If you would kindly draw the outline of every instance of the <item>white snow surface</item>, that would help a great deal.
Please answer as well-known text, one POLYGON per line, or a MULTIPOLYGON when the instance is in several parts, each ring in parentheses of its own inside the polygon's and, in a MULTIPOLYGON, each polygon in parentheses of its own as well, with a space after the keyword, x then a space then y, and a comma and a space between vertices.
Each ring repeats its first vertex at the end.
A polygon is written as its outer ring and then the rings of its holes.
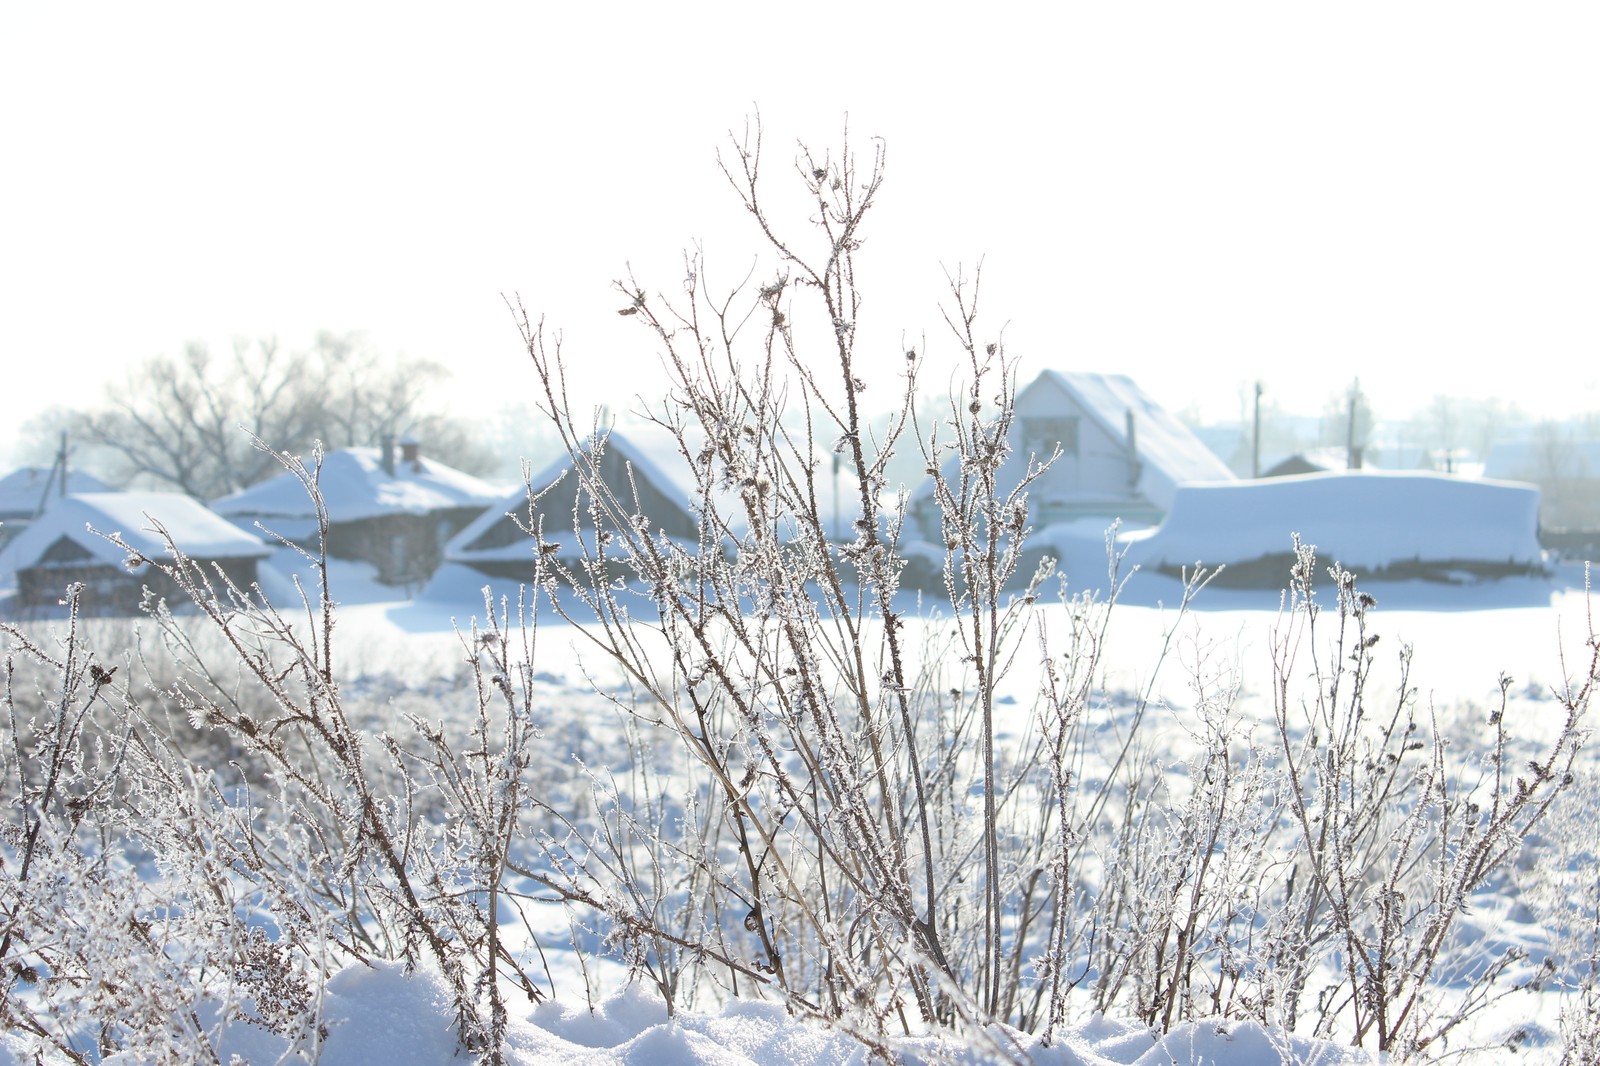
MULTIPOLYGON (((513 1007, 505 1051, 513 1064, 573 1063, 591 1066, 736 1066, 774 1064, 867 1066, 873 1060, 855 1038, 815 1020, 791 1017, 780 1004, 744 1001, 669 1018, 664 1004, 638 986, 624 986, 615 967, 598 1002, 586 1004, 575 968, 556 951, 551 960, 562 999, 513 1007)), ((1034 1036, 996 1029, 976 1038, 911 1036, 898 1039, 893 1049, 900 1061, 915 1064, 1023 1061, 1064 1066, 1167 1066, 1367 1063, 1382 1061, 1373 1053, 1267 1030, 1253 1023, 1202 1021, 1179 1024, 1168 1035, 1103 1016, 1081 1015, 1052 1047, 1042 1047, 1034 1036)), ((1570 586, 1537 606, 1505 608, 1493 593, 1479 599, 1481 609, 1380 612, 1384 632, 1417 645, 1417 674, 1429 701, 1443 705, 1493 694, 1498 670, 1510 670, 1528 690, 1554 685, 1580 657, 1587 609, 1580 570, 1557 575, 1570 586)), ((235 1022, 220 1041, 224 1062, 231 1054, 246 1062, 315 1061, 327 1066, 425 1066, 476 1061, 457 1046, 446 989, 437 975, 381 963, 348 966, 328 984, 324 1006, 329 1032, 321 1047, 299 1046, 256 1026, 235 1022)), ((467 610, 453 619, 443 603, 421 601, 354 606, 341 613, 346 662, 355 670, 402 660, 421 676, 444 673, 461 652, 451 625, 468 625, 467 610)), ((1271 610, 1220 609, 1190 615, 1175 640, 1187 656, 1225 645, 1225 655, 1245 665, 1264 662, 1278 616, 1271 610)), ((1165 609, 1121 606, 1114 615, 1110 646, 1122 651, 1108 666, 1108 684, 1143 685, 1154 649, 1175 618, 1165 609)), ((582 681, 580 641, 564 626, 545 628, 540 655, 555 693, 582 681)), ((1487 1021, 1491 1030, 1527 1029, 1542 1035, 1543 1051, 1551 1050, 1553 1022, 1523 1015, 1521 1000, 1487 1021)), ((17 1033, 0 1038, 0 1066, 59 1062, 17 1033)), ((1513 936, 1516 926, 1480 903, 1481 927, 1513 936)), ((1183 700, 1183 670, 1157 701, 1183 700)), ((1488 1048, 1488 1057, 1468 1055, 1467 1062, 1498 1061, 1505 1049, 1488 1048)), ((1005 703, 1026 697, 1029 683, 1024 675, 1005 703)), ((133 1066, 134 1059, 113 1056, 107 1066, 133 1066)), ((1518 1061, 1544 1061, 1532 1047, 1518 1061)))
MULTIPOLYGON (((343 522, 399 513, 418 514, 464 507, 488 507, 502 497, 503 489, 425 456, 412 462, 396 457, 392 474, 384 469, 380 449, 368 447, 353 447, 330 452, 323 458, 318 480, 332 522, 343 522)), ((293 473, 286 473, 216 500, 210 505, 217 513, 236 519, 267 518, 309 518, 315 514, 305 487, 293 473)))
MULTIPOLYGON (((0 479, 0 516, 16 516, 30 518, 59 491, 59 482, 53 470, 41 467, 21 467, 0 479)), ((70 469, 67 476, 67 494, 116 491, 112 486, 83 470, 70 469)))
MULTIPOLYGON (((506 1061, 519 1066, 561 1063, 576 1066, 868 1066, 876 1060, 859 1040, 819 1022, 793 1017, 778 1004, 740 1001, 712 1014, 684 1012, 670 1018, 662 1002, 634 986, 595 1004, 547 1002, 513 1013, 505 1046, 506 1061)), ((297 1044, 245 1022, 227 1025, 218 1042, 221 1059, 255 1063, 316 1061, 321 1066, 441 1066, 478 1061, 457 1045, 446 985, 427 970, 407 974, 398 964, 350 965, 329 982, 324 1003, 328 1036, 320 1043, 297 1044)), ((1286 1060, 1331 1065, 1373 1062, 1371 1054, 1314 1040, 1273 1034, 1254 1023, 1183 1023, 1166 1033, 1095 1017, 1046 1048, 1031 1036, 995 1027, 967 1043, 940 1036, 901 1036, 891 1046, 898 1060, 909 1066, 1019 1061, 1051 1066, 1170 1066, 1174 1063, 1229 1063, 1238 1066, 1270 1066, 1286 1060)), ((0 1040, 0 1066, 62 1062, 15 1033, 0 1040)), ((139 1066, 139 1060, 123 1053, 105 1058, 103 1066, 139 1066)))
POLYGON ((1202 444, 1189 427, 1154 401, 1128 375, 1047 370, 1039 375, 1078 397, 1086 412, 1100 423, 1111 438, 1126 444, 1125 416, 1130 412, 1134 415, 1138 453, 1142 465, 1141 492, 1154 499, 1170 491, 1170 486, 1188 482, 1232 479, 1232 473, 1223 461, 1202 444), (1169 485, 1147 485, 1145 478, 1163 478, 1169 485))
POLYGON ((1319 557, 1351 567, 1381 567, 1410 560, 1539 563, 1543 557, 1538 538, 1539 491, 1535 486, 1510 482, 1475 480, 1421 472, 1371 472, 1325 473, 1243 482, 1187 485, 1178 488, 1171 511, 1155 530, 1126 535, 1130 564, 1214 565, 1241 562, 1290 551, 1293 534, 1318 547, 1319 557))
POLYGON ((5 548, 5 565, 8 569, 29 566, 60 537, 69 537, 98 561, 110 565, 121 565, 128 554, 100 534, 120 534, 129 546, 152 558, 171 559, 161 528, 190 556, 196 559, 262 558, 270 554, 267 546, 259 537, 251 536, 184 494, 159 492, 98 492, 71 495, 56 500, 5 548))

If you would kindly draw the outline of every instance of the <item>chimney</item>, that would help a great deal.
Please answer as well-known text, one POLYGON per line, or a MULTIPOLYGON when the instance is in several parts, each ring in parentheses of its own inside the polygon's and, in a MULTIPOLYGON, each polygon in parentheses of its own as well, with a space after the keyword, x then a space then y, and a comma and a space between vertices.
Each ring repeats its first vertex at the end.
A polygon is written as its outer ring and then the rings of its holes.
POLYGON ((395 441, 393 436, 385 433, 381 439, 381 465, 384 472, 389 476, 393 476, 395 471, 395 441))
POLYGON ((401 456, 401 461, 410 465, 415 472, 421 472, 420 456, 421 442, 416 436, 408 435, 400 440, 401 456))

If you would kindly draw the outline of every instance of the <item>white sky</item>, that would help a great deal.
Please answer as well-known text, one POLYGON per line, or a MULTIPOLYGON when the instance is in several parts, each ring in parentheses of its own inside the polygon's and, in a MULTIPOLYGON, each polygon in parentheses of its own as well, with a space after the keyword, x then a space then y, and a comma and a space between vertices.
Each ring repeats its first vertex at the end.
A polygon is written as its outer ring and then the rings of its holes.
POLYGON ((855 142, 886 138, 889 174, 864 261, 869 338, 897 370, 901 333, 939 335, 944 265, 985 261, 985 315, 1023 365, 1129 372, 1167 407, 1236 416, 1246 383, 1259 377, 1283 407, 1312 412, 1356 376, 1382 415, 1402 416, 1437 393, 1502 397, 1558 415, 1600 406, 1595 357, 1600 347, 1600 5, 1442 3, 931 5, 758 4, 729 4, 312 5, 6 5, 0 9, 0 454, 23 419, 49 404, 91 405, 135 363, 192 339, 271 334, 298 346, 320 329, 365 329, 381 348, 441 360, 456 370, 458 400, 492 411, 530 391, 533 380, 500 293, 516 293, 563 331, 585 405, 659 392, 652 349, 607 287, 630 263, 649 288, 675 289, 682 247, 701 239, 720 277, 742 276, 756 245, 714 162, 727 131, 760 105, 773 178, 784 177, 795 139, 834 144, 847 111, 855 142))

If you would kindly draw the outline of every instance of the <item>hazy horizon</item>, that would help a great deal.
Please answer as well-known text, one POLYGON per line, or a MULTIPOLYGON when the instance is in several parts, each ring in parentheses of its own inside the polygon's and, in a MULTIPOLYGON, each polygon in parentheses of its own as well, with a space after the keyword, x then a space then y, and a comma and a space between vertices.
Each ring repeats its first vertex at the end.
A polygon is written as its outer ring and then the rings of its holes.
POLYGON ((364 330, 379 350, 448 364, 456 410, 494 410, 531 394, 533 380, 502 294, 515 294, 566 337, 577 403, 626 407, 617 380, 648 386, 656 356, 646 337, 617 315, 609 282, 630 269, 648 289, 676 291, 684 247, 703 246, 713 285, 742 279, 759 247, 715 163, 729 132, 759 107, 774 190, 787 178, 795 141, 835 148, 846 120, 858 151, 885 139, 888 175, 863 254, 863 351, 884 350, 879 375, 892 373, 906 335, 940 354, 945 270, 984 261, 984 328, 1004 338, 1025 379, 1048 367, 1128 373, 1166 408, 1229 419, 1258 378, 1281 408, 1312 415, 1356 378, 1379 415, 1398 418, 1441 395, 1501 398, 1538 418, 1600 409, 1593 293, 1600 278, 1600 146, 1585 134, 1600 90, 1600 10, 1572 2, 1519 10, 1359 3, 1325 11, 1239 4, 985 11, 924 8, 914 20, 886 12, 698 5, 691 14, 629 4, 556 12, 511 5, 475 6, 445 18, 372 6, 285 6, 264 14, 206 6, 10 8, 0 18, 0 64, 11 165, 0 176, 9 219, 0 251, 8 409, 0 453, 14 453, 21 424, 51 405, 91 408, 134 365, 200 337, 221 348, 235 335, 306 345, 318 330, 364 330))

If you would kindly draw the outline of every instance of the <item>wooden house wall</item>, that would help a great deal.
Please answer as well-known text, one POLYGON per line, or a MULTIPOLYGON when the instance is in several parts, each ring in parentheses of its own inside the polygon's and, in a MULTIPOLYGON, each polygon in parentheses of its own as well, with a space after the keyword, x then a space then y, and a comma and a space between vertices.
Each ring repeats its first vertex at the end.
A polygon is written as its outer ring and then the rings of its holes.
MULTIPOLYGON (((68 586, 81 582, 85 589, 80 599, 80 610, 86 614, 106 616, 125 616, 139 613, 147 587, 158 597, 173 605, 188 602, 188 596, 164 573, 150 568, 141 574, 131 574, 119 567, 89 562, 74 565, 27 567, 17 571, 18 606, 27 612, 58 606, 68 586)), ((258 578, 257 560, 253 559, 195 560, 221 595, 224 577, 246 591, 258 578), (224 576, 216 574, 219 566, 224 576)))
POLYGON ((455 508, 422 514, 392 514, 330 524, 326 547, 330 557, 368 562, 376 568, 379 582, 394 585, 417 584, 431 576, 443 560, 443 548, 447 540, 481 513, 478 508, 455 508))

